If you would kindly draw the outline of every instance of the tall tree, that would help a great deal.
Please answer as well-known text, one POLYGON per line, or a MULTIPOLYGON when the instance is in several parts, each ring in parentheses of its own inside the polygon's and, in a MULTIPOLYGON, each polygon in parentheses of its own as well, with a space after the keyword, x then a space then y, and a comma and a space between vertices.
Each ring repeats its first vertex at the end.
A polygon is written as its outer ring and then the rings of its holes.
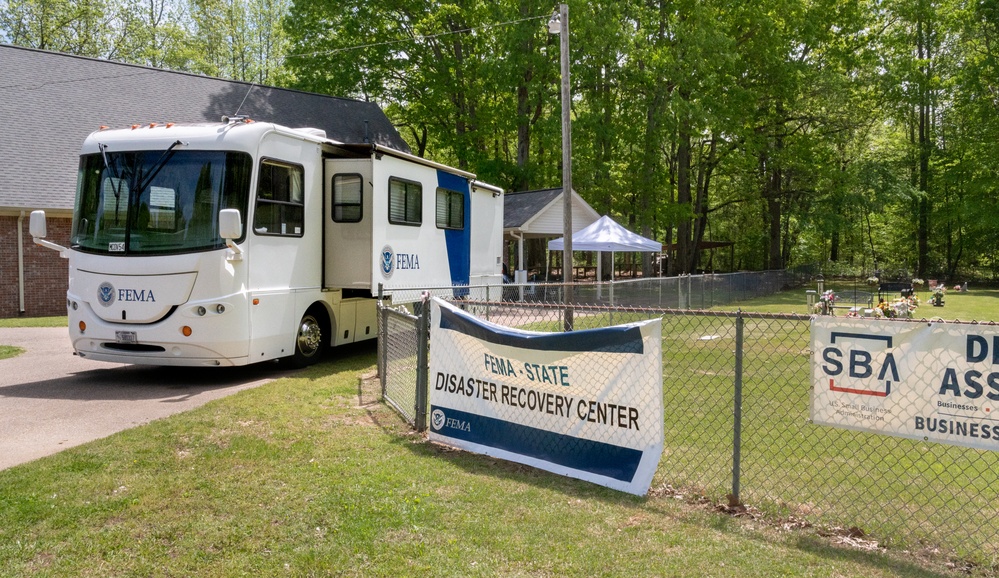
POLYGON ((114 44, 110 41, 113 15, 108 3, 103 0, 8 0, 0 9, 0 30, 10 43, 22 46, 94 57, 107 57, 113 53, 114 44))
POLYGON ((195 43, 187 28, 186 6, 175 0, 121 0, 118 10, 119 36, 115 48, 116 58, 129 62, 159 68, 178 70, 190 70, 197 51, 194 47, 195 43))
POLYGON ((286 43, 281 23, 288 7, 285 0, 252 0, 247 2, 236 0, 189 0, 191 20, 196 49, 191 66, 194 71, 208 75, 250 82, 266 83, 282 78, 281 64, 283 60, 286 43))
POLYGON ((935 184, 932 172, 938 118, 935 104, 939 98, 938 74, 947 72, 937 69, 937 61, 943 36, 939 28, 938 14, 941 0, 916 0, 915 2, 897 1, 884 3, 877 14, 885 31, 881 45, 884 88, 892 118, 905 132, 908 143, 906 166, 911 186, 914 192, 910 214, 911 253, 916 259, 911 263, 917 276, 924 277, 930 270, 931 210, 935 184))

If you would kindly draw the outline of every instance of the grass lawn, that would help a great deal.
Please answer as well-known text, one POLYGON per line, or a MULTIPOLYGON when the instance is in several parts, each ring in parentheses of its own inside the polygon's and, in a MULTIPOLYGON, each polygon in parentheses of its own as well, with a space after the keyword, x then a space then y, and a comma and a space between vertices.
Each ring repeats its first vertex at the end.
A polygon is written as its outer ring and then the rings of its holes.
POLYGON ((25 351, 23 349, 18 347, 5 345, 0 345, 0 360, 10 358, 19 355, 25 351))
POLYGON ((33 327, 66 327, 69 319, 65 316, 54 316, 52 317, 34 317, 6 318, 0 319, 0 328, 33 327))
MULTIPOLYGON (((67 324, 67 316, 57 316, 55 317, 38 317, 12 318, 0 319, 0 328, 37 327, 65 327, 67 324)), ((24 353, 23 349, 15 346, 0 344, 0 360, 11 358, 24 353)))
MULTIPOLYGON (((924 288, 916 293, 921 302, 913 317, 919 318, 970 321, 999 321, 999 290, 993 289, 972 290, 965 293, 947 291, 944 307, 934 307, 929 303, 931 292, 924 288)), ((768 313, 794 313, 804 315, 810 314, 806 302, 806 289, 815 289, 815 285, 786 291, 772 295, 714 308, 718 310, 734 311, 740 308, 744 311, 768 313)), ((852 305, 852 301, 849 296, 854 292, 869 293, 871 289, 862 283, 856 284, 848 282, 832 282, 826 284, 825 288, 834 290, 840 298, 839 304, 852 305)), ((873 292, 876 302, 877 294, 876 288, 873 292)), ((841 316, 845 311, 836 313, 841 316)))
MULTIPOLYGON (((499 575, 564 576, 903 576, 996 575, 989 561, 957 571, 944 555, 922 555, 941 533, 971 534, 987 543, 994 534, 992 488, 999 486, 999 465, 993 454, 809 425, 808 320, 747 319, 744 379, 742 499, 755 508, 741 517, 717 513, 711 503, 692 503, 688 496, 700 494, 721 500, 731 479, 731 393, 734 331, 731 318, 679 316, 663 319, 667 447, 649 497, 639 498, 486 457, 440 448, 418 436, 378 399, 378 386, 360 378, 374 372, 374 357, 363 351, 211 404, 0 473, 0 566, 10 576, 202 575, 490 576, 499 575), (860 520, 872 535, 858 541, 825 531, 842 520, 860 520), (952 517, 946 513, 968 502, 975 507, 952 517), (871 539, 892 545, 889 550, 870 549, 871 539), (826 524, 821 530, 805 519, 826 524)), ((999 290, 949 294, 944 308, 920 307, 947 319, 993 319, 999 290)), ((803 288, 724 309, 806 314, 803 288)))
POLYGON ((363 351, 203 407, 0 472, 0 566, 5 576, 238 575, 449 576, 951 576, 941 560, 924 560, 900 552, 868 551, 843 545, 814 531, 721 514, 663 491, 663 481, 657 478, 649 497, 641 498, 486 457, 449 450, 427 443, 378 400, 378 386, 360 378, 374 373, 374 355, 363 351))

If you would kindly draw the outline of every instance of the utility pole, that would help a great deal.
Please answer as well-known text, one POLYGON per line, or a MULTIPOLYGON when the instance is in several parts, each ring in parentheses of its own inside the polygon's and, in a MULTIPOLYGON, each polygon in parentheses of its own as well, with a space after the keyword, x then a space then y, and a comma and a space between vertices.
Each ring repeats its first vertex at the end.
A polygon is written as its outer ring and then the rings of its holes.
POLYGON ((563 175, 562 179, 563 215, 563 300, 565 305, 564 330, 571 331, 573 327, 573 312, 571 305, 573 298, 572 274, 573 270, 572 235, 572 176, 571 153, 571 107, 569 51, 568 5, 563 3, 559 7, 558 15, 553 15, 549 22, 549 33, 560 35, 561 89, 561 108, 563 175))

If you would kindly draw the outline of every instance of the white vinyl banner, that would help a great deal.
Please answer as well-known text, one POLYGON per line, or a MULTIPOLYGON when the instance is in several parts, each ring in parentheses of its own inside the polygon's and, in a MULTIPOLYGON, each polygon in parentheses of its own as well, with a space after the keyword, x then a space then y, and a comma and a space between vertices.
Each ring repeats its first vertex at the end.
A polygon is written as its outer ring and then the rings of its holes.
POLYGON ((542 333, 516 330, 484 321, 435 298, 432 306, 430 360, 430 440, 520 463, 643 496, 648 490, 663 450, 663 416, 661 323, 659 319, 606 328, 559 333, 542 333))
POLYGON ((917 323, 862 319, 841 319, 819 316, 811 320, 811 340, 813 387, 811 414, 813 423, 990 450, 999 449, 999 415, 992 415, 999 405, 999 327, 937 322, 917 323))

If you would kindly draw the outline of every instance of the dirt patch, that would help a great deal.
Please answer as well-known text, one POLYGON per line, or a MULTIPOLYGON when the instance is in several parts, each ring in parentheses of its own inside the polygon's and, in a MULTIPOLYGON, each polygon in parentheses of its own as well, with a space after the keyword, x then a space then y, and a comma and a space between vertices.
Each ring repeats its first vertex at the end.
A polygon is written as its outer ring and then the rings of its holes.
POLYGON ((358 383, 358 392, 357 407, 368 409, 372 406, 381 402, 381 382, 377 370, 360 375, 358 383))

